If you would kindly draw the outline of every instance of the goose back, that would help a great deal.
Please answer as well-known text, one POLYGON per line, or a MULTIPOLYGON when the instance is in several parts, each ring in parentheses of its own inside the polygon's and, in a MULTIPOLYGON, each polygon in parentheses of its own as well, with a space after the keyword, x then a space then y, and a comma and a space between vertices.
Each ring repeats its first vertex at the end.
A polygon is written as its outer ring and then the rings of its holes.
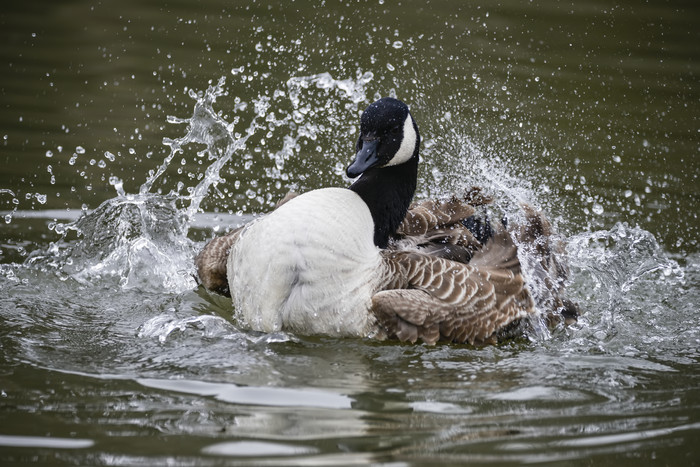
POLYGON ((357 194, 345 188, 326 188, 299 195, 269 214, 250 223, 241 232, 228 257, 227 274, 238 319, 246 326, 254 330, 269 332, 284 330, 306 334, 319 334, 339 336, 367 336, 374 328, 375 320, 368 312, 372 294, 378 289, 381 278, 382 261, 373 239, 373 225, 369 209, 357 194))

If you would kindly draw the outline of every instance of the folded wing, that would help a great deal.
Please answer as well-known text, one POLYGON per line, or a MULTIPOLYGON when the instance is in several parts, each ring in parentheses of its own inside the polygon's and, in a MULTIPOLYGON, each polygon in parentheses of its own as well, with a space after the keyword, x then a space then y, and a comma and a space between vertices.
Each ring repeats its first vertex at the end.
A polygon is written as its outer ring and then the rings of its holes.
POLYGON ((372 300, 372 311, 389 335, 404 341, 415 342, 418 338, 429 344, 442 340, 480 345, 497 341, 499 332, 516 324, 521 319, 534 311, 534 303, 525 285, 517 255, 517 248, 506 231, 502 228, 475 254, 469 264, 454 261, 415 251, 386 251, 385 260, 394 281, 383 290, 375 294, 372 300))

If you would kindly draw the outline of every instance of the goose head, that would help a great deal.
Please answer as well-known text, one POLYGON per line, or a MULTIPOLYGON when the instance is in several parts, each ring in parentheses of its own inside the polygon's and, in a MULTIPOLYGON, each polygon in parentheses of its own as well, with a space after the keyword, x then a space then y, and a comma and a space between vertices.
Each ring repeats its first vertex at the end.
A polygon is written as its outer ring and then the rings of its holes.
POLYGON ((403 164, 415 157, 417 163, 420 139, 417 126, 409 111, 408 106, 400 100, 389 97, 385 97, 369 105, 361 116, 360 135, 357 142, 355 159, 347 169, 348 177, 355 178, 371 168, 393 166, 403 164))
POLYGON ((417 125, 406 104, 397 99, 385 97, 369 105, 361 117, 360 134, 356 147, 355 159, 347 169, 347 177, 354 178, 362 176, 349 187, 362 198, 370 210, 374 223, 374 244, 380 248, 386 248, 390 237, 395 234, 398 227, 405 216, 416 189, 420 138, 417 125))

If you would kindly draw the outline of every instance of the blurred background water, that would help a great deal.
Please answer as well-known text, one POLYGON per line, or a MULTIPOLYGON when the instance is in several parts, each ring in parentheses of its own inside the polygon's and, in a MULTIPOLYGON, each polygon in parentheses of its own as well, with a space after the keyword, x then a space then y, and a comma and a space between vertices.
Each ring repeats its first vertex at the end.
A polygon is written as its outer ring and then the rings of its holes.
POLYGON ((33 462, 86 465, 223 464, 494 464, 534 463, 628 465, 694 465, 700 457, 699 227, 700 171, 700 7, 688 2, 396 2, 388 0, 280 4, 205 0, 194 2, 39 1, 4 5, 0 17, 0 288, 0 459, 5 465, 33 462), (481 350, 457 345, 413 346, 369 341, 254 334, 235 327, 229 302, 196 289, 191 260, 207 239, 269 210, 287 191, 348 184, 343 171, 352 156, 359 113, 378 96, 393 95, 408 102, 424 136, 418 197, 447 195, 477 184, 498 198, 494 210, 511 214, 521 200, 546 210, 568 242, 572 294, 585 313, 576 326, 481 350))

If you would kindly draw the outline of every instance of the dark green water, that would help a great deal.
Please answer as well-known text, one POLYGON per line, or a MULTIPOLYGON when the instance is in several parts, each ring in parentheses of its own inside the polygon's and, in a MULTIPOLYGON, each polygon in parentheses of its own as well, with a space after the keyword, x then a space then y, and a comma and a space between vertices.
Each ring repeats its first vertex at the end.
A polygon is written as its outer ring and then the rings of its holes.
POLYGON ((5 5, 0 13, 0 210, 7 222, 0 224, 0 462, 88 465, 424 464, 695 465, 700 457, 700 248, 698 244, 700 183, 700 8, 691 3, 529 2, 396 2, 378 1, 308 5, 297 2, 34 2, 5 5), (494 209, 509 214, 522 199, 548 211, 566 240, 573 273, 571 293, 586 312, 577 325, 498 347, 430 346, 249 333, 236 327, 229 302, 195 290, 191 261, 205 239, 268 209, 287 192, 348 183, 341 173, 351 158, 359 112, 376 97, 393 94, 410 104, 424 137, 418 196, 444 195, 477 184, 499 198, 494 209), (73 225, 84 209, 93 214, 73 225))

